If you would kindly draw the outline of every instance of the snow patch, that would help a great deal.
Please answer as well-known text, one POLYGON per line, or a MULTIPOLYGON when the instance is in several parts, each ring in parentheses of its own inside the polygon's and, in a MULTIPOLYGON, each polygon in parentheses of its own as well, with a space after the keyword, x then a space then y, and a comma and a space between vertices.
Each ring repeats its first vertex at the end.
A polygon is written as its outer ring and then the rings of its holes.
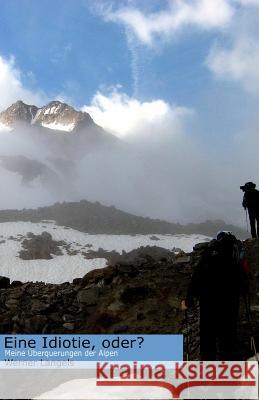
POLYGON ((66 125, 59 123, 54 122, 52 123, 41 123, 42 126, 48 128, 48 129, 57 130, 63 131, 70 132, 74 129, 75 125, 75 123, 66 124, 66 125))
POLYGON ((42 110, 43 109, 38 109, 34 117, 32 118, 31 123, 31 124, 35 124, 35 123, 37 120, 42 110))
POLYGON ((61 106, 60 104, 58 105, 56 105, 46 109, 44 112, 44 115, 57 114, 61 106))
POLYGON ((141 246, 151 246, 155 245, 171 250, 176 247, 188 252, 192 251, 194 245, 211 239, 202 235, 156 235, 160 240, 155 243, 150 237, 152 235, 138 235, 134 236, 126 235, 88 234, 66 227, 58 226, 52 222, 42 221, 41 223, 23 222, 10 222, 0 223, 0 275, 9 277, 12 280, 19 280, 23 282, 32 281, 42 281, 48 283, 61 283, 67 281, 71 282, 75 278, 80 278, 93 269, 102 268, 106 266, 106 259, 100 258, 88 260, 81 254, 90 250, 96 251, 100 248, 110 251, 115 250, 120 253, 124 250, 128 252, 141 246), (19 253, 22 248, 22 240, 26 237, 29 232, 38 235, 45 231, 49 232, 52 236, 53 240, 60 241, 64 241, 70 245, 70 251, 76 250, 79 253, 70 256, 65 248, 61 247, 63 255, 59 256, 55 256, 50 260, 24 260, 19 257, 19 253))
POLYGON ((33 116, 32 110, 32 107, 30 105, 29 110, 31 117, 31 123, 34 117, 33 116))
POLYGON ((46 109, 44 112, 44 115, 46 115, 50 114, 50 109, 46 109))

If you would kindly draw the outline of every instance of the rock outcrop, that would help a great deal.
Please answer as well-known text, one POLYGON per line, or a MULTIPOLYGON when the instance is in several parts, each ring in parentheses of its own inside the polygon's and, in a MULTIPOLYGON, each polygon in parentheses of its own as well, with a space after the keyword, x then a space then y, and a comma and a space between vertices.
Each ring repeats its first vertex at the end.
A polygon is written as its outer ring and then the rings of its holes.
POLYGON ((32 121, 35 117, 37 113, 38 109, 36 106, 32 105, 27 105, 20 100, 13 104, 4 111, 0 113, 0 122, 4 125, 9 126, 7 127, 12 127, 18 123, 20 124, 23 123, 31 123, 32 121))
POLYGON ((22 245, 23 249, 19 253, 19 257, 25 260, 44 259, 52 259, 54 255, 58 256, 63 254, 60 247, 67 244, 63 241, 57 241, 53 240, 51 234, 47 232, 43 232, 39 236, 32 233, 28 233, 27 236, 29 238, 22 240, 22 245))

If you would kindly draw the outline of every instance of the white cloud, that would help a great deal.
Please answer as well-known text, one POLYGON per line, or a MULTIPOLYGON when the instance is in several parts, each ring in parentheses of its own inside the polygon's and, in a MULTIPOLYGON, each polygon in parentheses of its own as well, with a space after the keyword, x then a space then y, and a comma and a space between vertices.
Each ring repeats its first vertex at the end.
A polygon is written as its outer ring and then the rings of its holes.
POLYGON ((212 72, 219 78, 232 80, 240 82, 247 91, 254 93, 259 93, 259 42, 253 38, 246 37, 242 37, 236 38, 231 48, 226 48, 219 46, 214 46, 211 50, 207 59, 207 65, 212 72))
MULTIPOLYGON (((90 113, 96 122, 108 130, 126 139, 113 149, 99 153, 89 154, 81 161, 78 169, 82 174, 80 181, 87 182, 87 198, 94 201, 98 199, 106 204, 113 204, 122 209, 138 214, 184 222, 225 218, 229 221, 239 222, 241 196, 236 195, 238 188, 242 182, 248 180, 249 173, 256 170, 255 166, 258 159, 256 152, 251 156, 244 155, 244 145, 240 146, 233 143, 231 157, 229 157, 228 149, 223 146, 217 155, 212 145, 207 146, 204 142, 205 133, 199 134, 194 128, 198 114, 193 114, 191 110, 174 105, 170 105, 166 101, 159 99, 147 102, 142 102, 123 93, 118 89, 108 94, 96 93, 90 106, 85 106, 84 110, 90 113), (245 160, 244 164, 240 163, 241 159, 245 160)), ((257 148, 252 136, 246 149, 257 148)), ((82 190, 86 190, 85 186, 81 184, 82 190)))
POLYGON ((208 68, 218 77, 235 81, 242 84, 247 91, 257 93, 259 89, 259 71, 258 67, 259 53, 258 24, 256 20, 259 4, 259 0, 167 0, 168 7, 155 12, 149 12, 141 7, 140 3, 127 1, 127 6, 112 2, 109 7, 99 7, 99 12, 105 20, 121 24, 125 27, 128 47, 132 57, 131 68, 132 72, 134 96, 137 98, 140 79, 140 67, 144 52, 141 44, 153 49, 157 43, 157 39, 171 39, 180 31, 194 28, 205 31, 210 30, 217 30, 224 34, 224 38, 233 42, 232 47, 220 46, 212 46, 206 61, 208 68))
POLYGON ((121 137, 132 135, 137 135, 140 133, 157 130, 163 126, 162 133, 165 129, 165 126, 171 126, 174 132, 179 131, 181 126, 182 120, 193 112, 189 109, 169 104, 163 100, 159 99, 143 102, 129 96, 115 89, 107 95, 98 92, 93 98, 90 106, 84 106, 83 110, 89 113, 93 118, 95 122, 103 127, 107 130, 121 137))
POLYGON ((0 56, 0 94, 1 92, 0 101, 0 111, 4 109, 14 102, 20 99, 31 104, 41 104, 46 99, 43 93, 30 90, 25 87, 22 82, 22 73, 16 66, 14 57, 7 59, 0 56))
POLYGON ((152 46, 156 37, 169 36, 184 27, 189 25, 203 29, 218 29, 226 26, 231 20, 235 10, 233 6, 229 0, 195 0, 191 1, 183 0, 169 0, 167 9, 156 13, 146 13, 137 8, 131 7, 121 7, 114 11, 110 9, 106 10, 103 15, 106 20, 121 23, 127 27, 131 28, 139 40, 146 45, 152 46))

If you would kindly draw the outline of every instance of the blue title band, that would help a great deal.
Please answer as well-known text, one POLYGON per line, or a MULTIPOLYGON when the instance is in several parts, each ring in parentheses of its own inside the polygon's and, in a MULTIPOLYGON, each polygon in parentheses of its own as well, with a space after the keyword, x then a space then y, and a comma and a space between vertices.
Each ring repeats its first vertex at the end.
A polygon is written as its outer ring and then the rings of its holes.
POLYGON ((178 361, 183 359, 183 339, 182 335, 100 335, 86 335, 0 335, 0 361, 16 361, 27 360, 32 361, 51 360, 92 361, 106 360, 123 361, 178 361))

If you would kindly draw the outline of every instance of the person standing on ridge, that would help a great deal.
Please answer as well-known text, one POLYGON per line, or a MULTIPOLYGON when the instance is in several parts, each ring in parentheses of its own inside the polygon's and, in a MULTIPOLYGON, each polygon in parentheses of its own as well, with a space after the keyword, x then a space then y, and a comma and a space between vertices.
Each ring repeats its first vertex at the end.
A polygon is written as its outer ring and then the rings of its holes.
POLYGON ((240 186, 240 188, 244 193, 243 200, 242 204, 245 210, 248 210, 251 232, 252 238, 259 238, 259 191, 255 189, 257 185, 252 182, 248 182, 244 184, 246 185, 240 186))
POLYGON ((196 299, 199 303, 200 309, 200 354, 201 360, 208 361, 214 361, 218 358, 222 361, 233 360, 237 359, 238 355, 237 348, 237 328, 239 304, 240 295, 246 295, 248 290, 248 276, 244 264, 244 249, 242 243, 230 232, 223 231, 218 233, 217 238, 208 243, 204 250, 199 262, 195 268, 189 285, 187 291, 187 295, 181 304, 181 310, 185 311, 194 306, 196 299))

